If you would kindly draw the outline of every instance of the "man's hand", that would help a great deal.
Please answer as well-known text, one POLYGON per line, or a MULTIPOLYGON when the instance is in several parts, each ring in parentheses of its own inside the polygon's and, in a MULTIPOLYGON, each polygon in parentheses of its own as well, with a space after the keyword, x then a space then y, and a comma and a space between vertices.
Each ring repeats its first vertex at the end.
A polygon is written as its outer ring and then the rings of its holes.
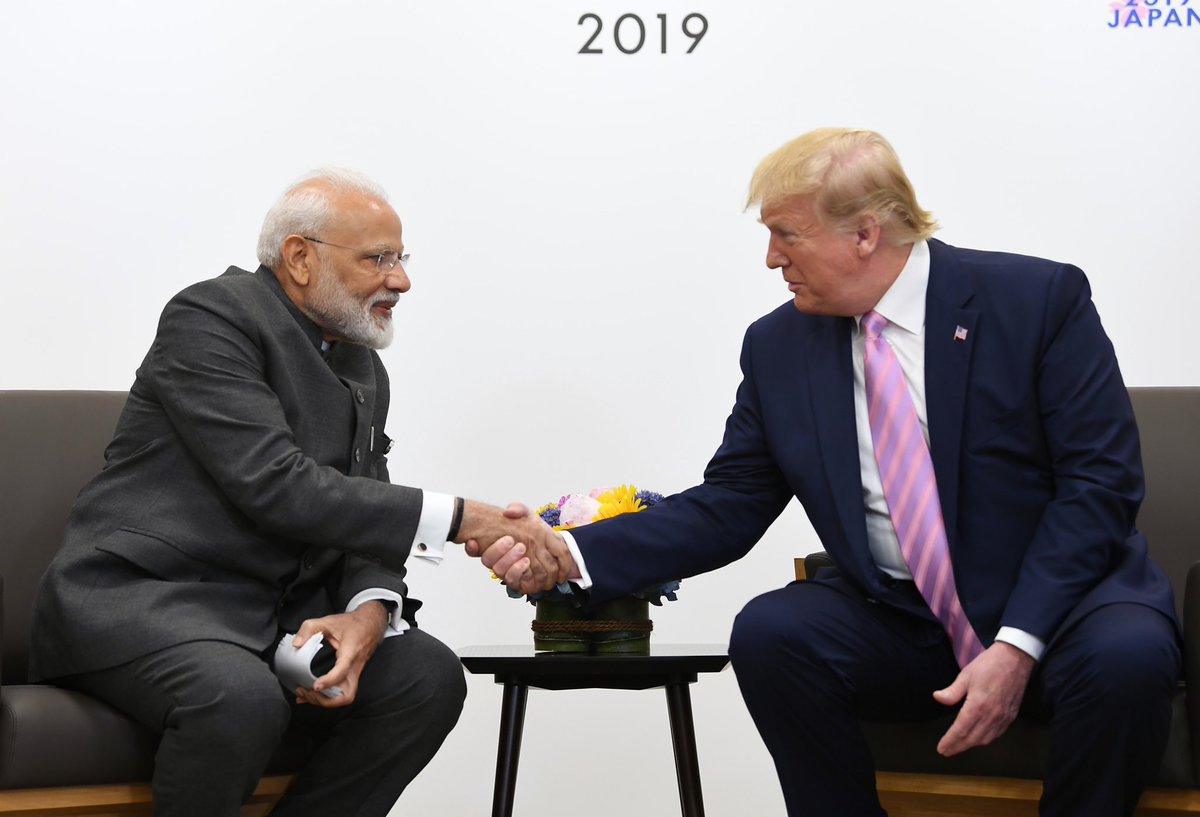
POLYGON ((313 634, 322 633, 325 641, 337 651, 336 663, 329 672, 316 680, 312 689, 296 688, 296 703, 328 708, 347 706, 354 702, 360 676, 367 662, 383 639, 387 623, 387 610, 379 601, 368 601, 350 613, 332 615, 303 622, 292 643, 299 649, 313 634), (342 690, 342 695, 331 699, 320 692, 335 686, 342 690))
POLYGON ((548 590, 579 574, 563 538, 520 503, 512 503, 504 510, 469 500, 464 507, 463 519, 459 531, 459 539, 466 542, 466 553, 481 557, 485 566, 489 567, 509 585, 526 593, 548 590))
POLYGON ((932 693, 936 701, 949 707, 966 699, 954 722, 936 746, 939 754, 949 757, 974 747, 988 744, 1004 733, 1016 716, 1035 663, 1030 655, 1005 642, 996 642, 965 667, 950 686, 932 693))
MULTIPOLYGON (((495 574, 504 580, 505 584, 527 594, 548 591, 557 585, 553 582, 539 581, 531 567, 530 559, 525 555, 528 548, 522 543, 516 542, 510 535, 499 539, 480 554, 483 564, 492 569, 495 574)), ((568 579, 580 579, 580 572, 568 551, 567 557, 569 564, 568 579)), ((467 551, 475 556, 479 549, 478 543, 470 542, 467 551)))

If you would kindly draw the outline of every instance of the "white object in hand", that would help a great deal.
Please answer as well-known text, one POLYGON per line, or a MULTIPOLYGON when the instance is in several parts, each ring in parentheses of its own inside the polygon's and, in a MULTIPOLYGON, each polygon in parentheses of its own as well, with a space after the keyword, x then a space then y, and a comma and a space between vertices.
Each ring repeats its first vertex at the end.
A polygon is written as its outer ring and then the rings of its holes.
MULTIPOLYGON (((317 633, 312 636, 298 648, 291 646, 296 634, 284 634, 279 643, 275 653, 275 672, 284 686, 291 692, 300 687, 311 690, 317 678, 312 669, 312 661, 323 644, 323 633, 317 633)), ((320 692, 327 697, 334 698, 341 696, 344 692, 338 687, 331 687, 320 692)))

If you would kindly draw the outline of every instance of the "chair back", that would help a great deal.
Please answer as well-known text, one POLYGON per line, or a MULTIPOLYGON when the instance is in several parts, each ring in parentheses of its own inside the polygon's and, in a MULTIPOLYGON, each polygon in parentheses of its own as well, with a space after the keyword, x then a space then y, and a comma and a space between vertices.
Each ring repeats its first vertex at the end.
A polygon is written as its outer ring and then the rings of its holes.
POLYGON ((1174 588, 1177 611, 1182 617, 1185 584, 1188 568, 1200 558, 1200 387, 1135 387, 1129 389, 1139 430, 1146 483, 1146 494, 1136 522, 1138 528, 1145 534, 1151 555, 1165 570, 1174 588))
POLYGON ((38 582, 62 541, 67 517, 81 487, 101 470, 104 451, 111 438, 128 393, 112 391, 0 391, 0 579, 3 583, 3 616, 0 620, 0 680, 4 685, 27 683, 31 611, 38 582))

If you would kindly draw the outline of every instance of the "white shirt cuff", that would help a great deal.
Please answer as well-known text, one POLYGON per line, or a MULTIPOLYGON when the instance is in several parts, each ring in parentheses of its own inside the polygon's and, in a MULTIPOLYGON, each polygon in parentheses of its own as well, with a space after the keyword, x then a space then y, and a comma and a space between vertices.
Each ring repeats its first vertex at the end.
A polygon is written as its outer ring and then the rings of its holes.
POLYGON ((349 614, 368 601, 374 600, 394 602, 397 606, 390 617, 389 622, 384 634, 385 638, 402 634, 410 628, 408 622, 399 615, 403 608, 403 597, 393 591, 382 588, 371 588, 358 592, 347 605, 345 612, 349 614))
POLYGON ((410 551, 410 555, 434 565, 439 564, 444 557, 444 550, 453 516, 455 500, 455 496, 427 491, 423 491, 423 498, 421 514, 410 551))
POLYGON ((1042 640, 1027 632, 1013 627, 1003 626, 998 630, 995 640, 1010 644, 1031 656, 1035 661, 1039 661, 1044 653, 1046 646, 1042 640))
POLYGON ((592 582, 578 546, 572 535, 567 530, 559 531, 567 545, 570 553, 580 573, 581 578, 573 581, 582 589, 590 589, 592 582))

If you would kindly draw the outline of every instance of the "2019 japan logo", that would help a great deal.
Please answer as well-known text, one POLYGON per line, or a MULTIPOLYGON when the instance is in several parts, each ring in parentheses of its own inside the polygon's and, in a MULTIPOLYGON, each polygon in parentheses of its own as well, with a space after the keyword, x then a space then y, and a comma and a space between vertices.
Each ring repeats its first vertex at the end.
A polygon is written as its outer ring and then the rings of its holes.
POLYGON ((1163 29, 1168 28, 1200 27, 1200 2, 1195 6, 1191 6, 1191 0, 1118 0, 1109 4, 1110 14, 1107 26, 1111 28, 1163 29))

